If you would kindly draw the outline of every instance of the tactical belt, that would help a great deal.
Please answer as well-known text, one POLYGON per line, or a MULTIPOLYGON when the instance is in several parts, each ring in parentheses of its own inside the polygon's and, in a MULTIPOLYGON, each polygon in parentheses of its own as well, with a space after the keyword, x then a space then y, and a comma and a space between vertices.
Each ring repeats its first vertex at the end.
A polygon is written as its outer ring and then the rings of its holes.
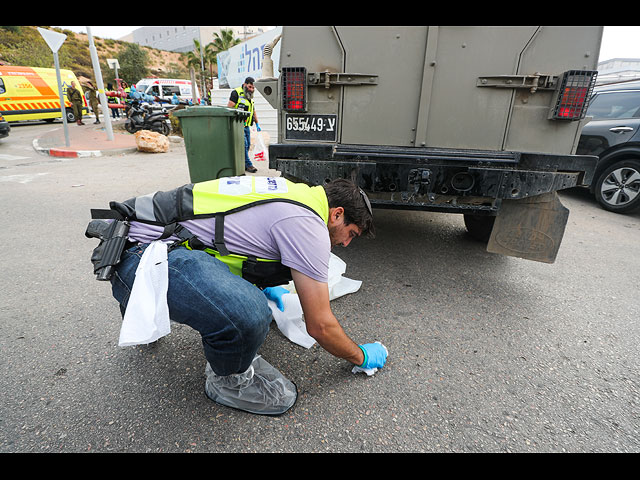
MULTIPOLYGON (((168 247, 168 252, 180 246, 195 250, 202 250, 225 257, 231 255, 224 242, 224 218, 227 211, 215 215, 216 222, 215 229, 215 238, 220 240, 213 241, 214 249, 210 248, 185 227, 176 222, 164 226, 163 231, 158 240, 169 238, 174 235, 179 238, 168 247)), ((290 269, 278 261, 261 261, 257 257, 248 255, 238 255, 246 259, 242 261, 241 276, 246 280, 260 288, 285 284, 292 280, 290 269)), ((91 209, 92 218, 100 220, 112 219, 121 222, 126 220, 123 215, 116 211, 103 209, 91 209)), ((125 249, 123 243, 119 248, 119 252, 113 252, 112 259, 109 264, 114 267, 120 260, 122 253, 125 249)), ((100 246, 94 250, 94 256, 97 256, 100 246)), ((100 259, 92 259, 99 263, 93 263, 102 266, 100 259)), ((103 276, 99 280, 107 280, 111 278, 103 276)), ((133 220, 145 223, 145 221, 133 220)))

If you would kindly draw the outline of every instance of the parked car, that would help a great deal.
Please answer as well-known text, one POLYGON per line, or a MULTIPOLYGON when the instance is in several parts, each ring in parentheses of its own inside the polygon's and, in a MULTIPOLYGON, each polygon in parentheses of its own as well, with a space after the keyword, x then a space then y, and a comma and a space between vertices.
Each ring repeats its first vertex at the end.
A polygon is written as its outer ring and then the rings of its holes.
POLYGON ((640 207, 640 81, 631 81, 595 87, 586 115, 594 118, 583 128, 576 153, 580 154, 597 155, 599 159, 590 189, 603 209, 618 213, 627 213, 640 207))
POLYGON ((5 120, 1 113, 0 114, 0 138, 6 137, 8 136, 10 131, 10 127, 9 123, 5 120))

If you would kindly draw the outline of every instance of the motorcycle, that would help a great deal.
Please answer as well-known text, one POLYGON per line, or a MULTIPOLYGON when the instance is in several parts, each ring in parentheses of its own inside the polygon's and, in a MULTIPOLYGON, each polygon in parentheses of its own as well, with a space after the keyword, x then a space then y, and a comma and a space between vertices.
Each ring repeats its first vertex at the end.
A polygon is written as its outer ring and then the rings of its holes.
POLYGON ((125 123, 125 129, 130 133, 134 133, 140 130, 151 130, 165 135, 169 135, 171 128, 169 120, 169 115, 166 109, 154 110, 148 105, 141 105, 138 101, 133 101, 125 112, 128 117, 125 123))

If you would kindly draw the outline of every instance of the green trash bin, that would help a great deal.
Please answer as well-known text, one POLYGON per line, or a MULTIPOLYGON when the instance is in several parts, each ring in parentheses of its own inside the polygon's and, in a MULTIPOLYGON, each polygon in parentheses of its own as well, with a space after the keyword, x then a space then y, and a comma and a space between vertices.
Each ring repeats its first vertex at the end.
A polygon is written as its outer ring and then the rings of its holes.
POLYGON ((180 121, 184 139, 191 182, 194 183, 211 180, 223 177, 243 175, 245 170, 244 123, 248 114, 240 110, 214 106, 193 106, 173 113, 180 121))

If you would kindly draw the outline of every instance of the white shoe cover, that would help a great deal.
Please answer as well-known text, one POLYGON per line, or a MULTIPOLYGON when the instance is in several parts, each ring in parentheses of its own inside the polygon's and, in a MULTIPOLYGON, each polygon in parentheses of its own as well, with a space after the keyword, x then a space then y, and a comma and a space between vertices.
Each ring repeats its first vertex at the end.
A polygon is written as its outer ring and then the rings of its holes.
POLYGON ((256 414, 267 415, 279 415, 284 413, 293 406, 297 398, 297 387, 282 375, 279 371, 260 356, 256 356, 251 365, 245 372, 226 376, 220 376, 214 373, 208 362, 205 371, 206 378, 205 393, 209 398, 219 404, 256 414))

